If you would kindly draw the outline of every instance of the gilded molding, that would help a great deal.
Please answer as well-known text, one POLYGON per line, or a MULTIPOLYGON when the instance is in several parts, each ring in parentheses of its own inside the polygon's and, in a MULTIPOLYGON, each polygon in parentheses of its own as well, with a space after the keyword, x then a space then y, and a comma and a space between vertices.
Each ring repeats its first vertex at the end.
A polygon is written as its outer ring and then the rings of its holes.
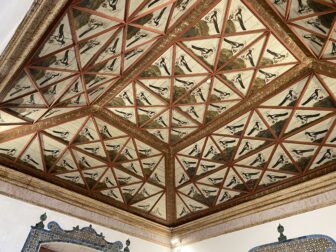
POLYGON ((143 239, 163 246, 170 247, 170 242, 171 232, 170 228, 164 226, 119 209, 112 206, 79 194, 44 181, 0 165, 0 193, 4 195, 59 212, 99 225, 143 239))
POLYGON ((267 195, 208 216, 174 228, 172 233, 173 237, 179 237, 185 244, 197 242, 214 237, 269 222, 283 218, 314 210, 320 208, 336 204, 336 171, 328 174, 311 180, 267 195))
POLYGON ((263 99, 269 98, 281 90, 286 88, 293 84, 295 80, 296 80, 310 73, 312 70, 311 66, 312 64, 311 60, 307 60, 307 61, 294 67, 285 75, 281 76, 265 87, 257 88, 252 91, 250 96, 246 98, 244 102, 239 104, 229 109, 222 115, 216 119, 210 124, 205 127, 198 130, 188 136, 173 146, 172 147, 172 152, 176 153, 186 147, 197 141, 201 138, 206 136, 210 134, 232 120, 232 119, 237 118, 260 104, 263 99))

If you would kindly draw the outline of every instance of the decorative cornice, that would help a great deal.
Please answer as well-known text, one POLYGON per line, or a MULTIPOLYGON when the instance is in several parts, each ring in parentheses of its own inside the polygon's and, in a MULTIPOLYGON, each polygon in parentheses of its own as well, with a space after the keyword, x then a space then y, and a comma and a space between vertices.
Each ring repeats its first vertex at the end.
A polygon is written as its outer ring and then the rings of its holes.
POLYGON ((54 0, 35 0, 32 5, 32 6, 17 29, 14 35, 2 54, 0 56, 0 93, 9 81, 28 57, 32 52, 38 42, 49 27, 69 1, 67 0, 57 0, 57 4, 54 0))
POLYGON ((331 205, 336 203, 336 172, 331 173, 259 198, 253 200, 211 215, 174 228, 169 228, 164 226, 115 208, 111 206, 32 177, 2 166, 0 166, 0 193, 7 196, 11 197, 52 210, 66 214, 99 225, 168 247, 170 247, 171 238, 177 237, 185 244, 189 244, 246 228, 302 213, 331 205))
POLYGON ((214 237, 269 222, 332 205, 336 203, 336 171, 311 180, 270 194, 211 215, 174 228, 172 233, 174 237, 178 237, 185 244, 197 242, 214 237))
POLYGON ((79 194, 44 181, 0 165, 0 193, 33 204, 52 210, 66 214, 99 225, 143 239, 163 246, 170 247, 171 229, 167 227, 129 213, 88 197, 79 194))

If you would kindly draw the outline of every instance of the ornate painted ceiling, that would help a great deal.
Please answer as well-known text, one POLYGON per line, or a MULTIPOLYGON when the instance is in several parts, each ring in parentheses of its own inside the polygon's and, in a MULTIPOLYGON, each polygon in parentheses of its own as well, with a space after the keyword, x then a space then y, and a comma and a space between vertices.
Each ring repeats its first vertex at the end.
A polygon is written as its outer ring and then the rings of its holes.
POLYGON ((0 162, 7 166, 168 226, 175 226, 324 174, 336 169, 336 73, 336 2, 332 0, 137 0, 71 0, 43 36, 23 65, 11 77, 0 94, 0 162))

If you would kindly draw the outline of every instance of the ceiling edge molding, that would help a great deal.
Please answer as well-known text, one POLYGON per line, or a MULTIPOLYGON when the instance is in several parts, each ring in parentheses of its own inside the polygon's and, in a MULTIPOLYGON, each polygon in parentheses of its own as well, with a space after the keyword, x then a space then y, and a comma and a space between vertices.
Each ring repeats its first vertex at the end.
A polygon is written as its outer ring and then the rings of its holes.
POLYGON ((61 11, 69 1, 67 0, 58 0, 56 5, 54 0, 35 0, 10 41, 0 57, 0 92, 4 89, 9 81, 31 53, 45 32, 61 11))
POLYGON ((149 241, 166 247, 170 247, 171 229, 164 226, 111 206, 65 189, 60 187, 0 165, 0 194, 24 201, 42 207, 68 215, 99 225, 149 241))
POLYGON ((336 172, 332 172, 326 175, 308 181, 239 205, 220 212, 174 228, 166 227, 116 208, 33 177, 0 165, 0 194, 20 200, 81 219, 99 225, 168 247, 170 247, 171 238, 177 237, 181 240, 183 244, 190 244, 221 235, 255 226, 276 220, 332 205, 336 203, 336 172))
POLYGON ((211 238, 228 233, 244 229, 269 222, 299 214, 335 204, 336 202, 336 172, 332 172, 328 174, 265 196, 256 199, 217 213, 174 228, 172 233, 173 237, 178 237, 184 244, 188 244, 211 238))

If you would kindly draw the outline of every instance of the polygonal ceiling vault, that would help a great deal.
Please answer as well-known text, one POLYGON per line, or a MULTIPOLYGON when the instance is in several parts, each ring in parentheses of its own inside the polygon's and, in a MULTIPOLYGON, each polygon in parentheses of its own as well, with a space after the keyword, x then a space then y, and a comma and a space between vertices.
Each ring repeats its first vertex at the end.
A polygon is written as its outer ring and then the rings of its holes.
POLYGON ((180 224, 320 175, 335 170, 336 156, 336 74, 328 69, 336 63, 336 2, 329 0, 262 0, 145 0, 75 0, 70 2, 42 38, 31 55, 14 75, 0 94, 0 162, 10 167, 169 226, 180 224), (315 72, 312 61, 322 66, 315 72))

